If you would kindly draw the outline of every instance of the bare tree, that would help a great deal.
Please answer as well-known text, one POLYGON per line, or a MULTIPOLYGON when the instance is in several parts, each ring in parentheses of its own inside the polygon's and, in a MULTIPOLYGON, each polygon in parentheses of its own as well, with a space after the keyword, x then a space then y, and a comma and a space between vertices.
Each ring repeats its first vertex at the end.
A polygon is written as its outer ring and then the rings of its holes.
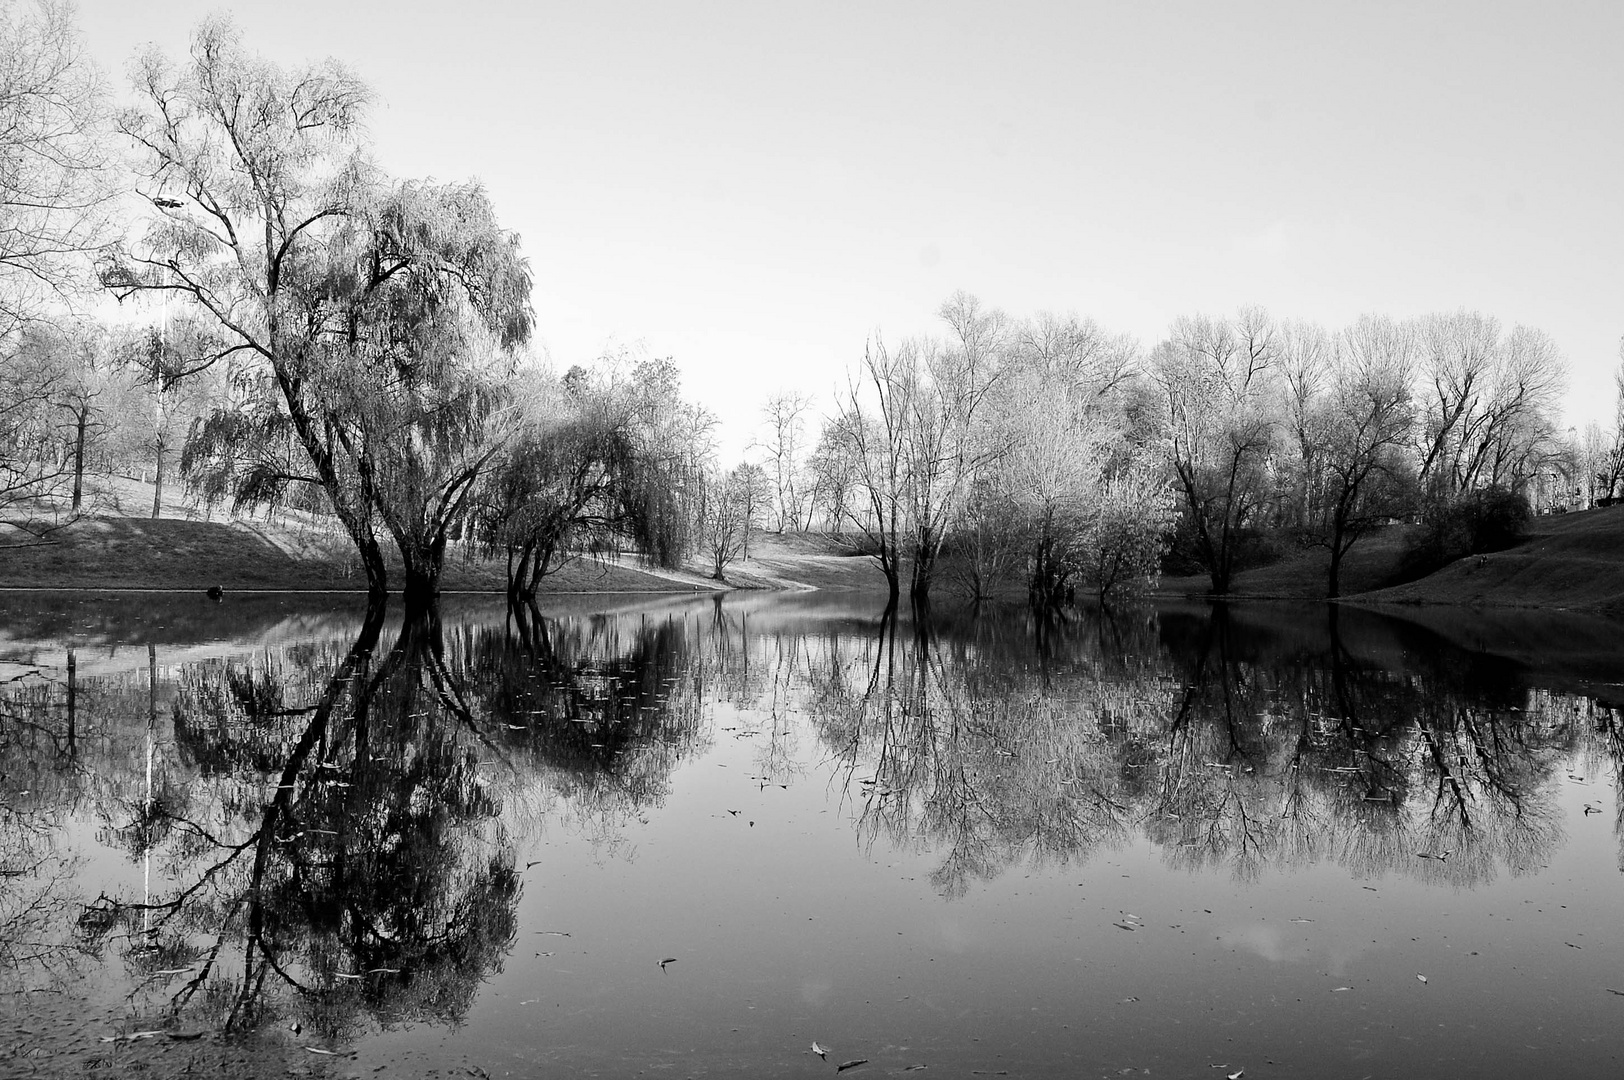
POLYGON ((1162 393, 1170 437, 1168 451, 1186 513, 1195 536, 1197 556, 1208 572, 1214 593, 1228 593, 1240 543, 1267 501, 1270 481, 1267 470, 1279 433, 1278 335, 1276 326, 1261 309, 1244 309, 1236 319, 1182 318, 1174 323, 1170 338, 1159 346, 1152 358, 1153 376, 1162 393))
POLYGON ((787 528, 797 530, 803 528, 811 493, 804 479, 806 450, 805 419, 813 404, 809 395, 786 391, 771 396, 762 408, 765 439, 755 444, 764 452, 766 469, 772 483, 777 532, 781 533, 787 528))
POLYGON ((70 5, 52 0, 38 0, 31 4, 0 3, 0 341, 73 296, 90 280, 88 255, 107 243, 110 182, 106 156, 105 93, 100 73, 86 53, 70 5))
POLYGON ((917 368, 916 345, 910 342, 894 353, 878 338, 868 345, 860 369, 860 380, 850 380, 833 429, 839 440, 838 454, 851 465, 859 496, 844 510, 849 521, 863 535, 867 548, 887 581, 890 608, 899 598, 903 535, 908 518, 908 427, 911 421, 912 372, 917 368), (872 390, 873 406, 865 408, 865 390, 872 390))
POLYGON ((1555 447, 1555 413, 1566 379, 1564 358, 1549 337, 1536 329, 1520 327, 1503 336, 1496 319, 1463 311, 1424 319, 1420 330, 1423 343, 1421 419, 1418 444, 1421 483, 1427 492, 1437 498, 1492 484, 1518 489, 1545 465, 1555 447))
POLYGON ((1408 508, 1412 464, 1405 451, 1413 426, 1412 389, 1417 358, 1416 338, 1411 327, 1386 318, 1366 316, 1338 336, 1331 360, 1327 393, 1312 404, 1307 423, 1309 459, 1312 463, 1311 498, 1307 507, 1307 535, 1329 550, 1328 597, 1340 596, 1340 572, 1346 554, 1367 532, 1408 508))
POLYGON ((748 466, 741 466, 729 472, 709 471, 700 488, 697 529, 700 547, 712 564, 712 577, 718 581, 725 581, 725 568, 739 558, 747 550, 751 519, 754 480, 742 473, 748 466))
POLYGON ((0 513, 6 526, 24 532, 27 544, 38 540, 62 523, 58 511, 68 493, 73 471, 71 461, 62 451, 55 402, 66 386, 68 375, 45 350, 30 347, 30 338, 22 335, 0 353, 0 513))
POLYGON ((858 464, 853 452, 854 442, 849 431, 844 428, 844 413, 826 421, 806 467, 810 484, 808 526, 821 514, 825 527, 830 534, 839 536, 857 500, 858 464))

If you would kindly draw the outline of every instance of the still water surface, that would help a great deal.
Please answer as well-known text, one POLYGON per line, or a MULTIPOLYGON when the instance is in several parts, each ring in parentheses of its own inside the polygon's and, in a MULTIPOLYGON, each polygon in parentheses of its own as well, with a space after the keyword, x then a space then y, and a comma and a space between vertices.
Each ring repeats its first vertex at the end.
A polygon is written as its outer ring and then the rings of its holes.
POLYGON ((226 1029, 262 1040, 262 1060, 341 1075, 750 1076, 886 1075, 1358 1077, 1616 1075, 1624 1056, 1624 900, 1618 784, 1624 756, 1624 650, 1611 623, 1471 615, 1415 621, 1319 606, 1168 606, 1041 627, 1023 613, 889 623, 858 598, 772 596, 587 602, 520 614, 449 599, 436 620, 368 619, 361 609, 284 600, 15 595, 0 605, 0 980, 5 1012, 0 1074, 177 1067, 181 1057, 142 1059, 148 1047, 219 1044, 226 1029))

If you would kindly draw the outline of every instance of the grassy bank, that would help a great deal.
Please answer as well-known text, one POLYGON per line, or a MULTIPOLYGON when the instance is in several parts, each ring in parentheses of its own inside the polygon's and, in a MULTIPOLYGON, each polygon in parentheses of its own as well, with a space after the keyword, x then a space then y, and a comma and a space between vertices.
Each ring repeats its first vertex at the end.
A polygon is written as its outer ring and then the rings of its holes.
MULTIPOLYGON (((0 531, 0 589, 112 589, 203 590, 216 585, 229 591, 365 591, 365 578, 346 538, 297 524, 95 515, 82 518, 37 544, 10 530, 0 531)), ((582 559, 543 579, 543 593, 683 593, 729 589, 845 591, 883 587, 883 579, 869 559, 845 555, 839 545, 817 536, 763 534, 752 540, 750 557, 727 566, 724 582, 716 582, 698 562, 676 571, 645 568, 629 557, 610 561, 582 559)), ((504 564, 449 552, 442 584, 445 591, 501 593, 505 587, 504 564)), ((391 580, 404 577, 395 563, 391 580)))
MULTIPOLYGON (((259 524, 97 516, 84 518, 50 535, 46 543, 31 546, 15 533, 0 540, 0 557, 0 587, 199 590, 216 585, 231 591, 268 590, 365 591, 366 580, 347 542, 329 535, 259 524)), ((695 591, 696 583, 652 575, 630 566, 601 564, 582 560, 547 579, 548 592, 650 592, 695 591)), ((448 555, 443 587, 448 591, 501 592, 506 584, 501 562, 468 559, 454 552, 448 555)))
POLYGON ((1529 522, 1525 539, 1508 550, 1461 559, 1416 582, 1364 593, 1357 598, 1360 602, 1514 607, 1586 612, 1624 617, 1624 505, 1575 513, 1539 517, 1529 522))
MULTIPOLYGON (((1460 559, 1417 581, 1392 586, 1412 530, 1407 526, 1393 526, 1366 537, 1347 555, 1342 572, 1343 600, 1364 604, 1440 605, 1561 610, 1624 617, 1624 506, 1533 518, 1522 541, 1508 550, 1460 559)), ((1324 599, 1326 590, 1328 556, 1321 548, 1298 551, 1275 563, 1236 574, 1231 595, 1240 599, 1324 599)), ((1204 595, 1211 587, 1206 576, 1164 578, 1160 590, 1165 596, 1204 595)))

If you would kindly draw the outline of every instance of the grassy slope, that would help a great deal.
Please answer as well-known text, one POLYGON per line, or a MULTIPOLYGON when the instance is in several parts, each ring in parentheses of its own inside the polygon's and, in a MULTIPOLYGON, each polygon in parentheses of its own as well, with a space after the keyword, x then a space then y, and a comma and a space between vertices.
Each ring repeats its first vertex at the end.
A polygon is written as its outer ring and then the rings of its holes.
MULTIPOLYGON (((1327 592, 1329 554, 1324 548, 1308 548, 1291 554, 1276 563, 1243 571, 1235 576, 1232 594, 1237 597, 1262 598, 1323 599, 1327 592)), ((1371 533, 1360 539, 1345 556, 1341 572, 1340 592, 1346 597, 1365 592, 1390 579, 1404 550, 1409 527, 1391 526, 1371 533)), ((1210 580, 1204 575, 1185 577, 1167 577, 1162 580, 1160 591, 1168 595, 1200 595, 1210 591, 1210 580)))
MULTIPOLYGON (((364 590, 365 583, 346 544, 336 538, 269 526, 173 519, 88 517, 52 535, 49 545, 0 549, 0 587, 202 589, 214 584, 230 590, 364 590)), ((694 591, 694 585, 648 575, 627 566, 603 566, 583 560, 548 578, 548 591, 643 592, 694 591)), ((450 553, 442 586, 449 591, 501 591, 505 585, 500 563, 467 560, 450 553)), ((16 535, 0 535, 0 545, 20 542, 16 535)))
POLYGON ((1362 602, 1503 606, 1591 612, 1613 616, 1624 615, 1624 506, 1536 518, 1530 525, 1528 538, 1512 549, 1458 561, 1417 582, 1364 594, 1357 598, 1362 602))
MULTIPOLYGON (((1389 588, 1378 588, 1396 567, 1408 533, 1407 527, 1393 527, 1364 538, 1349 554, 1343 568, 1343 597, 1360 603, 1480 606, 1576 611, 1615 616, 1624 614, 1624 506, 1537 518, 1530 522, 1528 538, 1511 550, 1456 561, 1422 580, 1389 588)), ((1246 571, 1236 576, 1233 596, 1249 598, 1324 598, 1326 553, 1309 549, 1268 566, 1246 571)), ((1210 588, 1206 577, 1164 578, 1160 591, 1165 595, 1202 594, 1210 588)))

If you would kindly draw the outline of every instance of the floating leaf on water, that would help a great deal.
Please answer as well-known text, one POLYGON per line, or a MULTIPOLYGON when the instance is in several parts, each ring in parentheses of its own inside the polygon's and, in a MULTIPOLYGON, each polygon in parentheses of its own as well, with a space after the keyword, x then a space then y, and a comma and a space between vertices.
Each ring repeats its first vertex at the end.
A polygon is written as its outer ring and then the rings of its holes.
POLYGON ((1425 984, 1429 982, 1426 976, 1422 974, 1417 974, 1416 978, 1422 983, 1425 984))
POLYGON ((1604 987, 1605 990, 1609 993, 1620 996, 1624 996, 1624 991, 1612 988, 1604 987))
POLYGON ((849 1061, 842 1063, 837 1066, 837 1072, 842 1072, 868 1063, 868 1059, 854 1059, 849 1061))
POLYGON ((811 1051, 826 1061, 829 1049, 822 1046, 814 1039, 811 1046, 811 1051))
POLYGON ((1128 931, 1135 931, 1139 928, 1123 922, 1116 922, 1112 924, 1121 929, 1128 931))
POLYGON ((1227 1074, 1227 1080, 1239 1080, 1244 1076, 1245 1070, 1243 1068, 1233 1073, 1227 1074))
POLYGON ((1293 918, 1290 922, 1303 924, 1312 923, 1316 920, 1306 918, 1293 918))
POLYGON ((1564 942, 1564 944, 1571 948, 1577 949, 1581 949, 1583 947, 1571 942, 1564 942))

